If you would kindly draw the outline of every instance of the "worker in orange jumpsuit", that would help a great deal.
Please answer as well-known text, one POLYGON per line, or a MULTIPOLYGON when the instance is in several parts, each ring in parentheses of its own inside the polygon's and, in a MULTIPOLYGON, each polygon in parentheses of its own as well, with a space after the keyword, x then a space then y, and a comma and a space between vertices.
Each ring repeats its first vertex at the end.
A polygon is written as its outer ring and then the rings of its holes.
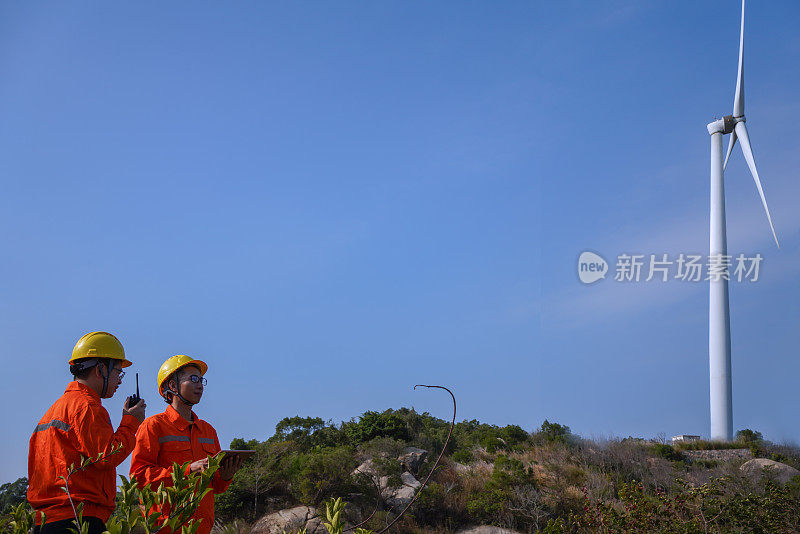
POLYGON ((111 398, 121 383, 124 373, 123 368, 132 365, 125 357, 123 346, 114 335, 104 332, 93 332, 82 336, 75 346, 69 360, 70 370, 74 377, 63 394, 47 411, 34 430, 29 443, 28 474, 29 483, 27 497, 36 513, 35 534, 65 534, 75 526, 75 507, 83 502, 83 520, 89 525, 89 534, 99 534, 106 530, 105 524, 115 507, 116 483, 116 466, 126 459, 134 445, 136 431, 145 415, 145 403, 140 399, 134 406, 131 400, 126 401, 121 422, 115 433, 108 413, 101 403, 101 399, 111 398), (65 482, 58 477, 67 476, 70 465, 81 466, 81 456, 95 459, 102 453, 103 459, 69 476, 69 495, 63 491, 65 482), (41 526, 40 512, 46 513, 46 524, 41 526))
MULTIPOLYGON (((208 466, 209 457, 217 454, 221 449, 215 429, 207 422, 197 417, 192 408, 201 399, 206 381, 207 363, 184 355, 176 355, 166 360, 157 373, 158 391, 169 405, 164 412, 147 418, 140 427, 136 435, 136 443, 132 456, 130 475, 142 487, 148 485, 155 490, 162 482, 166 487, 172 484, 171 475, 174 461, 179 465, 189 463, 185 473, 203 472, 208 466)), ((241 458, 236 455, 224 457, 210 484, 212 489, 200 503, 192 518, 201 521, 197 534, 209 534, 214 522, 214 495, 224 492, 230 484, 233 476, 241 465, 241 458)), ((170 509, 161 509, 160 525, 168 519, 170 509)))

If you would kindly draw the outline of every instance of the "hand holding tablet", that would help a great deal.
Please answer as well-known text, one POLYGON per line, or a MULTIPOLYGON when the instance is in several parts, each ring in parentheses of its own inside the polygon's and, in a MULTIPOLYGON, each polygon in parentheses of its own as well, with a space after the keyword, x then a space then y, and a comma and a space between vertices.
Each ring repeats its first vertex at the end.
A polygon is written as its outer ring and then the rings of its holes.
POLYGON ((225 457, 236 456, 240 456, 241 460, 245 460, 251 457, 256 454, 256 451, 250 450, 222 450, 221 453, 224 453, 225 457))

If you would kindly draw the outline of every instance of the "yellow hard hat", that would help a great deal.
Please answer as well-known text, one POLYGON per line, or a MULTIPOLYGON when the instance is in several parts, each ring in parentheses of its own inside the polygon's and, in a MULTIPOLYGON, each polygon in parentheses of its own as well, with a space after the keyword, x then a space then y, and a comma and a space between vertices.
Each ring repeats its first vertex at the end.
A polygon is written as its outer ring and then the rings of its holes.
POLYGON ((112 334, 105 332, 91 332, 82 336, 78 341, 73 350, 68 363, 72 365, 76 360, 88 358, 105 358, 119 360, 122 368, 127 367, 133 364, 126 359, 124 349, 120 341, 112 334))
POLYGON ((159 394, 163 394, 162 388, 164 384, 171 375, 179 369, 188 365, 194 365, 199 368, 201 376, 207 372, 208 367, 206 363, 200 360, 194 359, 186 355, 176 355, 167 359, 160 368, 157 374, 157 386, 159 394))

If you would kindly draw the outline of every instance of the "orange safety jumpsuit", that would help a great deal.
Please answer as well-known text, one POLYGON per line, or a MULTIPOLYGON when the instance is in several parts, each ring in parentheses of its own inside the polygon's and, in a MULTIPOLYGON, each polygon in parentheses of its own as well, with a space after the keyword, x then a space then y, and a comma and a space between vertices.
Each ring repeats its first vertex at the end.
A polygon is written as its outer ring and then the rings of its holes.
MULTIPOLYGON (((192 422, 185 420, 172 406, 168 406, 164 412, 145 419, 136 435, 136 443, 132 456, 130 475, 142 487, 148 484, 155 490, 163 482, 166 487, 172 484, 171 474, 173 461, 181 465, 187 462, 193 462, 216 454, 221 450, 215 429, 207 422, 200 419, 192 411, 192 422)), ((230 484, 231 480, 223 480, 218 471, 213 477, 211 485, 212 491, 201 501, 193 518, 201 521, 197 534, 209 534, 214 522, 214 495, 224 492, 230 484)), ((168 518, 169 510, 164 509, 158 524, 163 523, 168 518)))
POLYGON ((102 407, 99 395, 91 388, 74 380, 69 384, 64 393, 48 410, 34 430, 29 443, 28 473, 29 483, 27 495, 28 500, 37 513, 36 522, 40 521, 38 512, 45 512, 48 523, 74 517, 72 506, 63 490, 64 482, 58 476, 67 476, 70 465, 80 466, 81 456, 95 458, 101 453, 108 455, 103 461, 94 464, 70 476, 69 489, 74 505, 84 502, 83 516, 96 517, 106 522, 115 508, 116 484, 116 466, 125 460, 133 447, 139 420, 132 415, 124 414, 118 429, 114 432, 109 413, 102 407), (112 450, 121 445, 121 449, 110 455, 112 450))

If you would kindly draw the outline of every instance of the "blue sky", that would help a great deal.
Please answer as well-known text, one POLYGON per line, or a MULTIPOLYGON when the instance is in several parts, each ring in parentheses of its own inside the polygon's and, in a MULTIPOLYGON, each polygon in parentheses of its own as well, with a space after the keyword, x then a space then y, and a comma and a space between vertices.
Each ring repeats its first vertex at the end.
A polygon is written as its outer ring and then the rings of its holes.
MULTIPOLYGON (((707 284, 682 282, 621 284, 608 279, 586 287, 576 279, 576 257, 587 248, 613 262, 619 253, 704 253, 708 239, 708 122, 731 111, 738 53, 739 2, 618 2, 523 2, 177 3, 7 3, 0 6, 0 226, 4 253, 0 268, 0 345, 7 383, 0 393, 7 437, 0 445, 0 483, 25 474, 30 430, 70 380, 65 362, 76 339, 89 330, 107 330, 119 335, 140 376, 150 415, 164 408, 155 395, 155 371, 170 354, 187 353, 209 362, 209 385, 197 413, 215 425, 224 444, 236 437, 267 439, 280 418, 299 414, 340 421, 370 410, 410 406, 447 418, 449 398, 434 391, 411 391, 416 382, 451 386, 459 401, 459 418, 537 428, 546 417, 588 437, 708 434, 707 284)), ((777 250, 739 149, 726 173, 729 251, 763 254, 759 282, 731 285, 735 428, 754 427, 774 441, 800 441, 798 377, 800 231, 797 136, 784 129, 800 111, 800 5, 793 1, 749 2, 746 29, 746 88, 748 127, 782 249, 777 250)), ((116 425, 123 394, 105 403, 116 425)))

